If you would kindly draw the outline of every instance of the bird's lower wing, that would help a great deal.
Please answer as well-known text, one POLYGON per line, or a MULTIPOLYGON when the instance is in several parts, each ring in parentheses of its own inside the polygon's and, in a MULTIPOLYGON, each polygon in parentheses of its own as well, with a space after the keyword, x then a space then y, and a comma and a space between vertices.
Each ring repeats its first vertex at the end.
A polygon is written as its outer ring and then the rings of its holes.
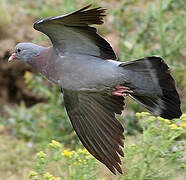
POLYGON ((123 152, 120 146, 123 146, 124 135, 123 134, 124 130, 122 126, 119 121, 115 117, 115 113, 120 114, 124 107, 124 98, 122 97, 104 95, 96 94, 91 94, 79 93, 71 91, 65 90, 63 89, 62 91, 64 95, 64 100, 66 109, 69 116, 72 124, 75 130, 81 141, 88 151, 96 158, 103 163, 116 175, 116 170, 122 174, 121 166, 120 168, 121 161, 118 154, 124 156, 123 152))

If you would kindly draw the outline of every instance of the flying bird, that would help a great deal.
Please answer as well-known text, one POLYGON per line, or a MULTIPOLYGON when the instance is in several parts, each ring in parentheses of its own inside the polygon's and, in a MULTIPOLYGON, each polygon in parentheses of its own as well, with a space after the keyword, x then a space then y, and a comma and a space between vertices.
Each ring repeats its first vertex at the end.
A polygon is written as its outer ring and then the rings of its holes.
POLYGON ((116 114, 121 114, 124 109, 124 97, 127 95, 150 111, 153 115, 162 117, 168 119, 178 118, 181 116, 180 101, 175 85, 175 82, 170 73, 169 68, 161 57, 149 57, 127 62, 119 62, 110 44, 98 34, 96 28, 92 27, 93 24, 102 25, 106 10, 100 7, 90 9, 91 4, 70 14, 47 18, 34 22, 33 28, 47 35, 52 42, 52 46, 48 47, 44 47, 28 42, 18 43, 15 48, 15 52, 10 56, 9 61, 15 59, 19 59, 29 64, 48 79, 59 86, 63 94, 65 107, 73 127, 82 143, 89 152, 98 160, 107 166, 112 173, 116 174, 116 171, 122 173, 120 156, 124 156, 122 149, 124 145, 124 129, 119 121, 115 117, 116 114))

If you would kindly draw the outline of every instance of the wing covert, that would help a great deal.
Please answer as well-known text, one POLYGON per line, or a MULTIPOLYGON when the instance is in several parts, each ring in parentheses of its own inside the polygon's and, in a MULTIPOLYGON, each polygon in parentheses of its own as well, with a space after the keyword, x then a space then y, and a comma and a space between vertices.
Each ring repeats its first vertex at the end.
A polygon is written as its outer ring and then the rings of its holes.
POLYGON ((100 57, 100 58, 105 59, 111 59, 116 60, 116 56, 111 46, 107 41, 97 34, 96 28, 88 26, 94 24, 98 24, 98 25, 103 23, 103 18, 105 15, 105 9, 99 8, 87 9, 92 5, 89 5, 79 10, 67 15, 47 18, 34 22, 34 29, 44 33, 49 37, 53 44, 55 49, 60 53, 75 54, 82 54, 100 57))

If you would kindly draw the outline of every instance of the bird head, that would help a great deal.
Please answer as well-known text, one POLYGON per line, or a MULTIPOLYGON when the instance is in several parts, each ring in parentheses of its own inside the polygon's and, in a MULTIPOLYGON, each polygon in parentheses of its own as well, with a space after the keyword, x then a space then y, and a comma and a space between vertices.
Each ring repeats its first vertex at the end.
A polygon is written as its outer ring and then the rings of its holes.
POLYGON ((39 46, 35 44, 27 42, 23 42, 25 43, 19 43, 16 45, 14 53, 9 57, 8 62, 9 62, 15 59, 18 59, 23 61, 26 62, 31 59, 33 59, 40 54, 40 53, 44 47, 39 46))

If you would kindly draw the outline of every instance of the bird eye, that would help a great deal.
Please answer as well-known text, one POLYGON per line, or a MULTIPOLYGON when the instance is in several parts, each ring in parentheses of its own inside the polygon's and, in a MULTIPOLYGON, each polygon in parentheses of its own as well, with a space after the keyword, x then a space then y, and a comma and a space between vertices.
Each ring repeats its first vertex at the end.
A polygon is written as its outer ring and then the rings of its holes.
POLYGON ((18 47, 17 52, 21 52, 21 48, 20 50, 18 47))

